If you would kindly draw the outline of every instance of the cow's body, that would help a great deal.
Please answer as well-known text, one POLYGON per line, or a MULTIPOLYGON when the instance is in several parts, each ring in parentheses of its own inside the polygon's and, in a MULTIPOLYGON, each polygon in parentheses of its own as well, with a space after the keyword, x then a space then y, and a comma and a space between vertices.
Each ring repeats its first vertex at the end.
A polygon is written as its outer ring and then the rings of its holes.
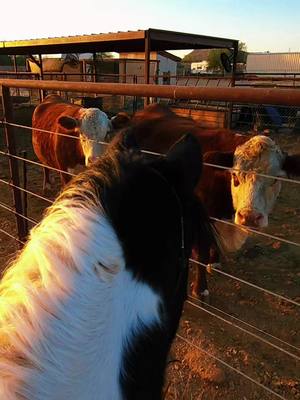
MULTIPOLYGON (((242 135, 227 129, 204 129, 191 119, 177 116, 167 107, 156 104, 148 107, 136 113, 132 119, 132 130, 140 147, 146 150, 161 153, 167 152, 184 134, 191 133, 200 143, 204 157, 204 162, 235 169, 238 171, 231 171, 209 166, 204 167, 202 177, 196 188, 196 195, 205 205, 210 216, 220 219, 232 220, 238 225, 251 226, 259 229, 268 225, 268 216, 275 202, 281 187, 280 181, 257 176, 256 172, 276 176, 284 176, 286 171, 299 174, 299 156, 289 156, 283 153, 273 140, 263 135, 242 135), (256 171, 252 174, 245 174, 244 171, 256 171), (151 120, 151 125, 147 121, 151 120), (140 129, 141 124, 144 128, 140 129)), ((235 251, 243 245, 247 237, 247 232, 239 228, 231 227, 220 222, 215 223, 222 239, 223 248, 229 251, 235 251)), ((193 294, 196 295, 206 290, 206 277, 202 275, 203 280, 200 284, 199 276, 193 284, 193 294)), ((207 255, 203 255, 203 262, 208 263, 207 255)), ((214 261, 214 255, 210 261, 214 261)))
MULTIPOLYGON (((32 124, 33 129, 32 134, 32 141, 34 150, 38 158, 43 164, 67 172, 74 168, 78 164, 87 165, 90 160, 93 159, 101 153, 101 145, 97 144, 96 141, 103 141, 110 128, 110 123, 105 113, 95 108, 91 108, 87 109, 77 105, 65 102, 62 98, 56 95, 51 95, 46 97, 44 101, 36 107, 33 115, 32 124), (50 131, 55 133, 42 132, 42 130, 50 131), (75 137, 73 139, 67 136, 75 137)), ((66 183, 70 179, 70 175, 61 173, 62 183, 66 183)), ((44 188, 49 181, 49 170, 45 167, 45 175, 44 188)))

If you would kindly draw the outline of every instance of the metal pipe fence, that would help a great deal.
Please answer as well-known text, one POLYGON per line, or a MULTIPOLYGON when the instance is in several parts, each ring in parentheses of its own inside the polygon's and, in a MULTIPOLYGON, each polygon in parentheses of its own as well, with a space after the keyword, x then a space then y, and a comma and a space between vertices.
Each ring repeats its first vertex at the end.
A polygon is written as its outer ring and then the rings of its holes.
MULTIPOLYGON (((183 90, 175 87, 166 87, 147 85, 134 85, 122 84, 116 85, 112 84, 82 83, 71 83, 59 82, 60 90, 85 91, 89 93, 106 93, 111 92, 129 95, 170 97, 174 99, 179 97, 195 99, 218 99, 222 97, 227 101, 239 98, 241 102, 247 102, 262 100, 270 104, 277 104, 281 103, 300 106, 300 95, 289 90, 279 93, 275 90, 244 89, 232 88, 228 90, 223 88, 202 90, 197 88, 183 90)), ((11 166, 10 181, 0 178, 0 183, 14 188, 14 208, 0 201, 0 208, 12 213, 16 216, 18 231, 18 238, 0 227, 0 232, 17 241, 20 246, 25 243, 28 232, 24 231, 25 227, 24 221, 29 222, 33 225, 38 221, 24 214, 23 202, 20 192, 27 193, 52 205, 52 200, 20 186, 18 163, 20 161, 45 168, 43 164, 18 155, 16 152, 14 128, 19 128, 31 130, 31 127, 14 123, 11 100, 8 87, 16 88, 20 83, 23 88, 54 89, 59 85, 55 82, 35 81, 36 82, 13 80, 0 80, 2 86, 3 106, 5 112, 4 119, 0 124, 5 128, 7 151, 0 151, 1 155, 8 158, 11 166)), ((187 300, 187 304, 221 321, 297 361, 300 361, 300 348, 284 340, 238 318, 210 305, 198 304, 196 299, 191 298, 187 300), (209 311, 206 307, 210 307, 214 311, 209 311)), ((210 357, 259 387, 266 392, 280 399, 286 399, 282 395, 209 352, 201 348, 186 337, 177 334, 178 338, 194 348, 210 357)), ((271 296, 294 307, 300 307, 299 302, 259 286, 213 267, 214 271, 226 277, 249 286, 254 289, 271 296)), ((276 236, 260 232, 250 228, 240 227, 230 222, 212 218, 216 222, 232 225, 236 228, 273 239, 293 246, 300 247, 300 243, 276 236)), ((280 179, 289 183, 300 184, 300 181, 263 174, 257 174, 269 179, 280 179)), ((65 134, 44 130, 45 134, 55 134, 65 136, 74 139, 74 137, 65 134)), ((222 166, 205 163, 209 167, 233 170, 222 166)), ((207 265, 191 259, 192 263, 207 267, 207 265)), ((59 169, 48 167, 57 172, 68 173, 59 169)), ((162 154, 147 152, 159 156, 163 156, 162 154)), ((245 171, 245 173, 252 173, 255 171, 245 171)), ((108 143, 99 142, 103 145, 108 143)))
MULTIPOLYGON (((215 112, 219 114, 219 123, 227 124, 228 127, 244 130, 295 130, 298 134, 300 130, 300 108, 295 106, 267 107, 259 105, 254 106, 250 104, 230 103, 223 101, 194 100, 190 99, 177 98, 168 102, 170 106, 179 107, 184 109, 210 111, 210 115, 205 115, 206 124, 211 125, 215 123, 215 112), (226 115, 223 121, 222 112, 226 115)), ((300 74, 272 74, 268 75, 258 74, 237 74, 234 85, 235 87, 244 88, 254 87, 259 88, 279 88, 283 89, 294 88, 300 88, 300 74)), ((170 75, 167 83, 162 75, 151 75, 151 83, 157 84, 162 82, 164 87, 171 85, 187 87, 232 87, 232 78, 225 75, 199 74, 201 75, 170 75)), ((118 74, 85 72, 43 72, 43 79, 68 81, 79 77, 79 81, 91 82, 96 81, 109 83, 114 82, 138 84, 145 78, 141 75, 127 74, 118 74)), ((42 79, 40 74, 28 72, 0 71, 0 78, 42 79)), ((15 89, 17 95, 28 97, 31 103, 37 103, 42 96, 42 88, 38 91, 31 89, 15 89)), ((137 96, 131 101, 124 95, 116 95, 120 97, 120 101, 129 111, 132 107, 133 112, 137 110, 139 102, 137 96)), ((67 99, 72 98, 74 94, 56 90, 67 99)), ((84 97, 88 93, 82 92, 79 96, 84 97)), ((161 100, 156 97, 156 102, 161 100)))

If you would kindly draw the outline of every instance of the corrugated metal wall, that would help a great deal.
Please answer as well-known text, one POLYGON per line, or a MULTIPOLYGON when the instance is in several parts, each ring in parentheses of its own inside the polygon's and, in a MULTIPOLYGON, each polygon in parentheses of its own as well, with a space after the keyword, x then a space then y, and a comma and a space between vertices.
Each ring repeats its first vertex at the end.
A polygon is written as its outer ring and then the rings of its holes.
POLYGON ((246 71, 248 73, 300 73, 300 53, 249 53, 247 58, 246 71))

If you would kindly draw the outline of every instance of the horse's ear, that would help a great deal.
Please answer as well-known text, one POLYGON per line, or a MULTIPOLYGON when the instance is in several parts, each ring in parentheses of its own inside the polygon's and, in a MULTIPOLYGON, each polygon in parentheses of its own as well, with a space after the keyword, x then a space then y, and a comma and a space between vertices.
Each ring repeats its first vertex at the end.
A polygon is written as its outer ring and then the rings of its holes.
POLYGON ((202 169, 202 154, 200 145, 196 138, 190 134, 184 136, 172 146, 166 156, 167 162, 172 168, 174 170, 178 172, 179 176, 181 176, 186 190, 193 190, 200 178, 202 169))
POLYGON ((289 176, 300 176, 300 154, 290 155, 287 154, 284 161, 282 168, 287 174, 289 176))

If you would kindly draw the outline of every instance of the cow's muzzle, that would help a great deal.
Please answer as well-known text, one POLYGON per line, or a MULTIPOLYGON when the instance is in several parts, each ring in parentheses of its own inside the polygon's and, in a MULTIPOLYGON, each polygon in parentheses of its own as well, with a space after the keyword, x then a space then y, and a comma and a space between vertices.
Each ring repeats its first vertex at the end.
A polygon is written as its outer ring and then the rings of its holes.
POLYGON ((259 212, 252 209, 249 209, 245 208, 238 211, 237 210, 235 221, 237 224, 252 227, 257 227, 261 228, 265 225, 264 221, 265 219, 263 214, 259 212))

